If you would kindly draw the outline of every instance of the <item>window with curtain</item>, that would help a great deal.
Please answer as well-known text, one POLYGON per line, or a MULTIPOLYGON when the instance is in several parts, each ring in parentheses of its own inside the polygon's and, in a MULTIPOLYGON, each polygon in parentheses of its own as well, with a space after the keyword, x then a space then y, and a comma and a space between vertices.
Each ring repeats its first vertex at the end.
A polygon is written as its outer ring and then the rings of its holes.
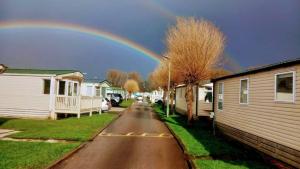
POLYGON ((281 101, 294 101, 294 79, 294 72, 289 72, 291 73, 287 73, 277 74, 276 77, 276 90, 275 92, 276 96, 276 100, 281 101))

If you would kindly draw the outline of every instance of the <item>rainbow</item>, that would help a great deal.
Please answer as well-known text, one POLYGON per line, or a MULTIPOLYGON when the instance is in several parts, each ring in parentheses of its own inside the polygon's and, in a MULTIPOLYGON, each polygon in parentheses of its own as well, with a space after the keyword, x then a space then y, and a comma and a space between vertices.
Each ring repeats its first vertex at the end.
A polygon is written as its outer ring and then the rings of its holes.
POLYGON ((92 28, 79 25, 66 23, 53 22, 45 21, 14 21, 12 22, 0 22, 0 30, 21 29, 45 29, 56 30, 60 30, 78 33, 84 34, 92 36, 101 38, 127 47, 142 54, 147 57, 157 62, 160 62, 161 58, 162 57, 152 51, 141 46, 129 40, 111 33, 92 28))

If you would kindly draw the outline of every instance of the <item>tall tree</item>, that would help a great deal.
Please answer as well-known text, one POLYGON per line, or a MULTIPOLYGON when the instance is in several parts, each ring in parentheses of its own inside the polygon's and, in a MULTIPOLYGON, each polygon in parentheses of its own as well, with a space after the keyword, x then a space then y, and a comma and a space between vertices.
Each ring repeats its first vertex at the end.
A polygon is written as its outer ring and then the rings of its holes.
POLYGON ((139 83, 143 81, 140 74, 137 72, 129 72, 128 75, 128 79, 130 79, 134 80, 139 83))
POLYGON ((172 66, 170 67, 169 66, 169 60, 162 60, 159 65, 153 73, 152 76, 152 83, 158 86, 164 90, 163 101, 166 106, 165 102, 167 95, 168 85, 169 71, 169 67, 170 69, 170 74, 171 72, 170 81, 170 97, 171 111, 172 113, 174 109, 173 107, 174 103, 173 105, 175 94, 175 88, 176 86, 179 82, 179 78, 172 66))
POLYGON ((212 79, 214 79, 226 76, 231 74, 233 73, 225 69, 215 69, 211 71, 211 75, 210 75, 212 79))
POLYGON ((126 81, 124 85, 124 89, 129 93, 129 97, 131 97, 131 94, 135 92, 138 92, 139 90, 139 85, 137 81, 130 79, 126 81))
POLYGON ((217 63, 220 56, 223 53, 225 38, 222 32, 215 26, 211 22, 204 20, 197 20, 194 18, 177 18, 177 24, 169 29, 166 37, 167 51, 170 61, 175 73, 179 76, 179 80, 187 85, 186 93, 185 98, 186 98, 187 106, 188 124, 192 119, 192 106, 194 101, 193 98, 193 86, 197 84, 200 81, 209 79, 211 75, 211 72, 217 63))
POLYGON ((127 73, 123 72, 119 70, 113 69, 112 69, 108 71, 106 77, 107 79, 113 86, 118 87, 123 87, 124 84, 127 79, 127 73))

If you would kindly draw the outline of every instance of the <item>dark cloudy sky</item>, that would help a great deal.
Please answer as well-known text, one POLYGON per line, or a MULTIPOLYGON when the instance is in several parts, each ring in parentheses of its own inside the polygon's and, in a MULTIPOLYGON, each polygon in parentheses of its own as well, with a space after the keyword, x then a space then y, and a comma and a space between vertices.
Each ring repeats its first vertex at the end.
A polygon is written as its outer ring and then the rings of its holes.
MULTIPOLYGON (((0 0, 0 21, 38 20, 71 23, 93 28, 112 33, 135 42, 160 55, 165 50, 164 39, 167 28, 175 23, 174 16, 193 16, 210 20, 218 26, 227 37, 226 52, 230 57, 244 67, 273 63, 285 59, 300 57, 300 0, 294 0, 167 0, 0 0)), ((103 78, 107 69, 115 68, 127 71, 140 71, 145 78, 149 72, 153 70, 157 63, 138 52, 121 45, 101 39, 93 38, 87 35, 69 32, 40 29, 15 29, 13 30, 0 30, 0 62, 13 67, 36 67, 72 69, 79 69, 87 73, 89 77, 103 78)))

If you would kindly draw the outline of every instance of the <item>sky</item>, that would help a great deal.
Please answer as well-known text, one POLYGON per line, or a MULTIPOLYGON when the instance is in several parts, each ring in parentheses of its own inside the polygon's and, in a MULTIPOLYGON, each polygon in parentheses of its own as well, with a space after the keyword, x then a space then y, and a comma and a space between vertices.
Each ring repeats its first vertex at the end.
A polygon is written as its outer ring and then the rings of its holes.
POLYGON ((136 49, 121 43, 83 33, 60 29, 49 29, 38 27, 11 29, 1 29, 1 23, 39 21, 63 24, 77 25, 109 33, 132 42, 159 55, 163 54, 165 50, 165 44, 164 39, 168 28, 176 23, 176 16, 182 16, 186 17, 193 16, 199 19, 207 19, 214 23, 226 35, 226 44, 225 53, 235 64, 245 68, 273 63, 287 59, 300 58, 300 0, 294 0, 193 0, 63 0, 28 0, 24 1, 16 0, 0 0, 0 62, 10 67, 31 68, 66 69, 78 69, 87 74, 88 78, 95 78, 104 79, 107 69, 119 69, 123 71, 136 71, 141 73, 144 78, 157 66, 158 62, 136 49))

